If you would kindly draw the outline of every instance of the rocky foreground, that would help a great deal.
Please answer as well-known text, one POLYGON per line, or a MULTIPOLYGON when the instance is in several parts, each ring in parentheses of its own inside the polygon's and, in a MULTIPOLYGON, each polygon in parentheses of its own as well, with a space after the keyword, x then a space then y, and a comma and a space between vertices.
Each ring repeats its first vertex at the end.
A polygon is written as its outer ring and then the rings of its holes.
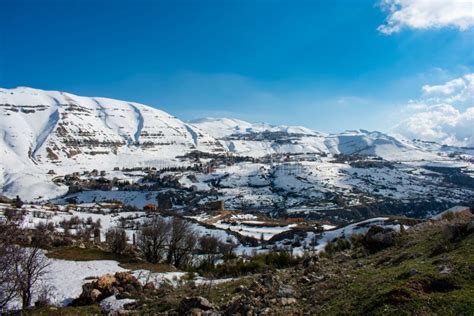
POLYGON ((85 314, 105 312, 111 314, 231 315, 320 314, 328 315, 341 314, 365 315, 369 314, 464 315, 474 315, 474 215, 468 211, 460 213, 447 213, 442 219, 423 222, 409 229, 400 231, 374 226, 363 236, 354 236, 349 240, 341 239, 331 242, 321 254, 308 254, 292 267, 243 276, 224 283, 212 282, 196 284, 191 273, 187 281, 177 287, 167 284, 157 287, 151 284, 142 284, 133 276, 125 272, 103 276, 83 286, 83 293, 68 307, 60 309, 46 307, 32 311, 37 313, 85 314))

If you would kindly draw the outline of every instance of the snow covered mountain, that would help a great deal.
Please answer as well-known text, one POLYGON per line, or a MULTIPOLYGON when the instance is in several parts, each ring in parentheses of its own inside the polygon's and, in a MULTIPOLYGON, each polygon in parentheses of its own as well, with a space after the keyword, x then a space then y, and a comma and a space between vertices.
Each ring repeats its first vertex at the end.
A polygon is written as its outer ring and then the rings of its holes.
POLYGON ((97 168, 107 169, 116 166, 133 166, 139 163, 146 163, 150 164, 195 150, 210 152, 223 152, 223 147, 215 139, 194 126, 187 124, 165 112, 142 104, 103 98, 82 97, 67 93, 54 91, 45 91, 22 87, 14 89, 0 89, 0 185, 4 191, 19 192, 34 197, 38 193, 59 190, 43 178, 50 169, 56 171, 97 168), (21 186, 23 190, 18 190, 17 186, 21 186))
POLYGON ((269 154, 298 153, 344 154, 348 155, 355 154, 378 156, 388 160, 398 160, 405 161, 410 160, 435 159, 437 150, 433 150, 425 146, 418 145, 413 142, 391 136, 378 132, 372 132, 364 130, 348 131, 336 134, 324 134, 299 126, 274 126, 264 123, 256 124, 234 119, 222 118, 206 118, 193 121, 192 124, 205 131, 221 141, 224 146, 230 151, 239 154, 257 157, 269 154))
POLYGON ((243 156, 262 157, 272 154, 315 154, 320 157, 338 154, 358 154, 376 156, 393 161, 416 162, 455 161, 447 156, 459 150, 419 141, 412 142, 381 133, 362 130, 345 132, 337 134, 324 134, 299 126, 274 126, 263 123, 256 124, 234 119, 207 118, 186 123, 160 110, 141 104, 97 97, 83 97, 64 92, 40 90, 22 87, 14 89, 0 89, 0 184, 1 192, 10 196, 19 195, 26 200, 47 199, 65 194, 69 187, 54 184, 52 180, 56 177, 77 171, 110 170, 119 167, 167 166, 171 164, 190 165, 196 161, 175 158, 196 150, 209 153, 232 153, 243 156))
POLYGON ((233 135, 268 132, 279 132, 295 134, 316 135, 319 133, 302 126, 274 126, 267 123, 252 123, 237 119, 227 118, 204 118, 191 121, 191 124, 197 126, 211 135, 216 138, 222 138, 233 135))

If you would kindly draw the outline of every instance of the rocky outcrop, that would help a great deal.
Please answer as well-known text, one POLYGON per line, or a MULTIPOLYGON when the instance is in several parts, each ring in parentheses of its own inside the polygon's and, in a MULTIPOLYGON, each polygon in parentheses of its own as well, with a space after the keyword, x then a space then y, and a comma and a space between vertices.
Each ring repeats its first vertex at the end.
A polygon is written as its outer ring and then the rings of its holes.
POLYGON ((287 307, 291 308, 292 305, 297 304, 296 291, 291 285, 287 284, 275 274, 271 273, 267 273, 262 275, 247 287, 241 286, 235 289, 236 294, 232 300, 227 305, 224 310, 224 315, 234 315, 238 314, 242 315, 257 314, 271 314, 276 310, 280 310, 287 307))
POLYGON ((395 240, 399 233, 391 228, 384 228, 380 226, 372 226, 368 231, 363 240, 364 244, 368 251, 373 253, 391 246, 395 245, 395 240))
POLYGON ((82 288, 82 292, 80 296, 73 301, 71 305, 77 306, 88 305, 99 302, 106 298, 114 295, 121 298, 131 297, 140 293, 143 291, 143 287, 136 277, 128 272, 118 272, 113 275, 109 274, 102 276, 93 282, 84 284, 82 288))

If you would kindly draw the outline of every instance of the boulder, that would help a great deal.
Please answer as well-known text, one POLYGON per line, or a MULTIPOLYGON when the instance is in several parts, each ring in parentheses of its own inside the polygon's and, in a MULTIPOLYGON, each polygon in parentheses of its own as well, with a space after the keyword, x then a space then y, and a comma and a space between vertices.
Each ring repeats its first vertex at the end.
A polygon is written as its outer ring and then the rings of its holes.
POLYGON ((267 274, 263 274, 260 279, 261 282, 260 283, 266 288, 270 289, 279 284, 279 278, 275 275, 271 273, 265 273, 267 274))
POLYGON ((82 286, 82 294, 72 302, 72 305, 77 306, 87 305, 102 301, 104 298, 116 295, 122 297, 132 297, 144 290, 137 278, 128 272, 118 272, 114 275, 110 274, 103 275, 93 282, 87 283, 82 286))
POLYGON ((256 314, 255 312, 255 308, 257 307, 259 303, 256 298, 242 295, 243 296, 238 296, 233 299, 227 306, 224 313, 226 315, 252 315, 256 314))
POLYGON ((90 292, 90 296, 91 300, 95 302, 96 301, 102 296, 102 293, 97 289, 92 289, 90 292))
POLYGON ((465 223, 447 224, 442 227, 442 232, 445 239, 451 242, 458 242, 468 235, 474 233, 474 221, 472 218, 469 222, 465 223))
POLYGON ((213 310, 214 306, 205 298, 200 296, 195 296, 197 297, 187 297, 182 300, 181 301, 179 305, 179 313, 187 315, 188 314, 193 310, 200 309, 198 310, 206 311, 213 310))
POLYGON ((102 300, 100 304, 101 310, 106 313, 110 315, 124 314, 126 306, 129 305, 134 304, 136 301, 132 299, 119 299, 118 300, 116 296, 111 296, 102 300))
POLYGON ((254 295, 252 296, 264 296, 268 291, 268 289, 264 287, 259 283, 257 282, 253 282, 249 288, 250 292, 254 295))
POLYGON ((442 231, 443 237, 447 240, 451 242, 454 242, 459 241, 462 239, 462 235, 461 226, 457 224, 452 225, 448 224, 444 225, 443 224, 442 231))
POLYGON ((289 285, 283 285, 278 289, 277 296, 280 297, 284 297, 286 298, 291 297, 295 294, 295 290, 289 285))
POLYGON ((280 299, 280 304, 283 306, 292 305, 297 303, 297 300, 294 298, 292 297, 288 298, 284 297, 280 299))
POLYGON ((143 288, 144 290, 153 291, 156 289, 156 288, 153 282, 149 282, 145 284, 143 288))
POLYGON ((242 285, 239 285, 239 286, 235 288, 234 293, 239 293, 244 291, 245 289, 246 291, 246 287, 242 285))
POLYGON ((7 203, 5 204, 9 203, 8 204, 13 202, 13 200, 1 194, 0 195, 0 203, 7 203))
POLYGON ((114 276, 110 274, 106 274, 98 279, 95 283, 95 288, 102 290, 110 289, 114 286, 118 284, 117 280, 114 276))
POLYGON ((306 284, 311 283, 311 279, 307 278, 309 277, 303 276, 299 279, 299 282, 302 284, 306 284))
POLYGON ((378 226, 372 226, 368 231, 364 237, 363 241, 365 246, 369 252, 376 252, 394 245, 396 237, 400 234, 394 230, 390 228, 385 228, 378 226))

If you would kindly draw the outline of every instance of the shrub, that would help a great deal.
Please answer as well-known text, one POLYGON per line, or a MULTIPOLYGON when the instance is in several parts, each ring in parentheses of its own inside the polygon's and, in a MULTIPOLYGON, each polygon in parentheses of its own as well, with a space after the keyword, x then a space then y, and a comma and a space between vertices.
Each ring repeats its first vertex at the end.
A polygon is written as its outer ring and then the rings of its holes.
POLYGON ((260 254, 255 254, 246 260, 242 258, 239 258, 235 260, 229 260, 217 265, 212 265, 207 262, 203 262, 196 270, 202 274, 212 274, 217 277, 237 277, 249 274, 262 273, 269 270, 286 268, 297 265, 301 260, 301 259, 292 255, 289 251, 283 250, 277 250, 268 253, 260 254))
POLYGON ((338 238, 332 241, 331 241, 325 246, 324 253, 327 256, 331 256, 335 253, 343 251, 351 248, 351 242, 348 240, 344 238, 338 238))
POLYGON ((455 214, 453 212, 449 211, 450 212, 447 212, 442 215, 442 219, 449 221, 451 221, 455 218, 455 214))
POLYGON ((123 228, 115 227, 109 229, 106 234, 106 240, 109 247, 112 252, 116 254, 122 254, 125 250, 127 246, 128 236, 127 238, 126 232, 123 228))

